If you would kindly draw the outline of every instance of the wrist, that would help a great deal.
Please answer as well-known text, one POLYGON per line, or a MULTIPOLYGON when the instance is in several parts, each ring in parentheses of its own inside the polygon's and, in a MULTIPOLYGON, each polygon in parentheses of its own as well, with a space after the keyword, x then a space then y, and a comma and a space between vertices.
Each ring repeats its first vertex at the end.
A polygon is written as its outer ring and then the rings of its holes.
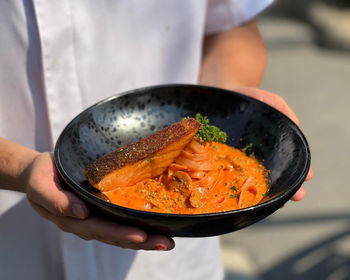
POLYGON ((26 171, 31 164, 34 159, 40 152, 28 148, 8 140, 0 138, 0 189, 4 189, 24 192, 26 187, 26 177, 25 175, 26 171))
POLYGON ((32 152, 28 153, 21 163, 18 166, 18 168, 16 172, 15 181, 16 182, 15 187, 13 190, 22 192, 26 192, 27 185, 30 172, 32 164, 38 155, 40 155, 40 152, 39 152, 32 150, 32 152))

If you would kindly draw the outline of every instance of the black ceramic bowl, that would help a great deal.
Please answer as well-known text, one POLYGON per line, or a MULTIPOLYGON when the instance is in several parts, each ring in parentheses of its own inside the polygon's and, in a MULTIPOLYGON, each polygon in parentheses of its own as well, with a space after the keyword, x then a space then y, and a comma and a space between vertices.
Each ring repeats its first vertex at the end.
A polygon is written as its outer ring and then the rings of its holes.
POLYGON ((65 127, 56 144, 54 156, 57 168, 70 189, 91 205, 92 209, 104 217, 144 228, 147 232, 160 232, 171 236, 194 237, 214 236, 234 231, 252 224, 266 217, 284 205, 295 193, 306 178, 310 165, 310 154, 307 142, 301 131, 290 119, 266 104, 237 93, 216 88, 191 85, 167 85, 139 89, 127 92, 120 96, 111 97, 98 103, 82 112, 65 127), (209 117, 211 123, 226 131, 228 136, 227 144, 239 148, 252 144, 247 152, 254 152, 255 156, 271 171, 270 176, 271 183, 268 197, 258 205, 244 209, 220 213, 188 215, 155 213, 131 209, 112 204, 102 199, 86 180, 82 170, 88 163, 120 146, 132 143, 187 116, 193 116, 198 112, 209 117))

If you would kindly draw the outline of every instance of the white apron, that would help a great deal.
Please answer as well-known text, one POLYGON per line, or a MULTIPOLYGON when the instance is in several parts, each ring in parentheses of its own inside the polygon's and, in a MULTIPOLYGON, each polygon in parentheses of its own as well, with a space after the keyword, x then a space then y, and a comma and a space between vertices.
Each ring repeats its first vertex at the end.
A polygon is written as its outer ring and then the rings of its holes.
MULTIPOLYGON (((170 0, 19 0, 0 0, 0 136, 40 151, 51 151, 58 136, 64 127, 71 119, 85 108, 104 98, 127 90, 150 85, 170 83, 197 83, 200 65, 203 35, 229 29, 252 18, 269 4, 272 0, 217 0, 213 1, 195 0, 188 1, 170 0)), ((223 279, 218 238, 176 239, 176 248, 169 252, 151 252, 126 250, 93 241, 84 241, 71 234, 64 234, 54 225, 40 217, 31 209, 23 194, 7 191, 0 191, 0 279, 24 279, 28 280, 65 279, 103 280, 108 279, 192 279, 223 279)))

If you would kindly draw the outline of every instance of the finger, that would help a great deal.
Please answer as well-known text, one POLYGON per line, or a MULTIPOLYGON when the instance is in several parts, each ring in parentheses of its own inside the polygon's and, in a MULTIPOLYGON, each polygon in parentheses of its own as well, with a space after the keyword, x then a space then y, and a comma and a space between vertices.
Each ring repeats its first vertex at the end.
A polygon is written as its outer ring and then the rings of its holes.
POLYGON ((303 199, 305 195, 305 191, 303 187, 299 187, 301 188, 296 192, 296 194, 290 199, 294 201, 299 201, 303 199))
POLYGON ((308 181, 309 180, 313 177, 314 173, 312 168, 312 166, 309 170, 308 174, 305 180, 308 181))
MULTIPOLYGON (((303 199, 305 196, 305 190, 302 186, 292 198, 291 200, 295 201, 299 201, 303 199)), ((307 176, 305 180, 306 181, 310 180, 312 178, 313 174, 313 170, 314 169, 310 168, 307 176)))
MULTIPOLYGON (((175 242, 171 239, 164 236, 163 238, 167 241, 161 242, 152 240, 152 238, 148 238, 144 243, 142 243, 122 242, 114 240, 98 240, 105 243, 123 248, 126 248, 136 250, 145 250, 150 251, 148 250, 167 251, 172 250, 175 246, 175 242)), ((86 236, 83 236, 77 235, 83 239, 87 240, 91 240, 90 238, 86 238, 86 236)))
MULTIPOLYGON (((61 229, 65 232, 72 233, 86 240, 97 240, 109 244, 125 248, 136 249, 142 249, 150 247, 150 242, 147 242, 147 235, 143 230, 130 226, 119 225, 119 224, 101 219, 96 217, 90 217, 84 220, 75 219, 70 217, 55 216, 44 208, 31 201, 33 207, 40 215, 56 224, 61 229)), ((166 243, 161 240, 161 244, 166 243)))
POLYGON ((281 96, 272 93, 258 88, 248 87, 240 87, 235 89, 235 91, 256 99, 269 105, 273 107, 281 112, 291 119, 292 121, 298 125, 301 123, 293 111, 281 96))
POLYGON ((174 240, 168 237, 161 235, 151 235, 142 243, 129 243, 117 242, 114 240, 110 240, 102 241, 108 244, 115 245, 120 247, 132 249, 137 250, 156 250, 161 251, 170 250, 174 248, 175 244, 174 240))
POLYGON ((82 232, 83 229, 84 234, 92 239, 103 241, 109 241, 123 243, 143 243, 147 238, 147 234, 142 230, 131 226, 121 225, 115 222, 104 220, 100 218, 96 217, 91 217, 85 220, 78 220, 74 221, 71 217, 61 221, 60 222, 63 226, 71 232, 76 233, 82 232))
POLYGON ((71 231, 79 236, 79 231, 80 233, 82 224, 84 227, 84 231, 83 238, 89 240, 93 239, 101 241, 108 244, 114 245, 119 247, 137 250, 143 249, 144 250, 170 250, 174 248, 175 244, 171 238, 161 235, 148 235, 143 231, 137 228, 130 226, 121 225, 93 217, 91 217, 83 221, 78 221, 81 225, 76 225, 70 228, 71 231))
POLYGON ((51 155, 47 153, 37 158, 33 165, 27 188, 27 195, 29 199, 37 204, 42 206, 51 213, 58 216, 68 216, 83 219, 89 216, 89 210, 86 204, 71 192, 63 190, 59 180, 58 173, 54 165, 51 155))
POLYGON ((142 245, 142 249, 147 250, 170 250, 174 248, 175 247, 175 243, 173 239, 163 235, 149 235, 147 239, 142 245))

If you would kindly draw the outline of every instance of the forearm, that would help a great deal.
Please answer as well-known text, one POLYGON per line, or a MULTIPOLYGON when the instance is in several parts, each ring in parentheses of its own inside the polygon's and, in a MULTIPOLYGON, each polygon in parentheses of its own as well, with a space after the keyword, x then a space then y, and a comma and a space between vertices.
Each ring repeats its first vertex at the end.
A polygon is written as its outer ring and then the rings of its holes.
POLYGON ((203 52, 201 70, 199 81, 200 84, 225 88, 229 89, 233 89, 237 87, 246 86, 258 87, 261 82, 266 64, 266 53, 263 41, 254 20, 246 24, 228 31, 206 37, 203 43, 203 52))
POLYGON ((36 151, 15 143, 2 138, 0 138, 0 189, 5 189, 25 192, 25 181, 23 177, 23 173, 26 168, 40 152, 36 151))

